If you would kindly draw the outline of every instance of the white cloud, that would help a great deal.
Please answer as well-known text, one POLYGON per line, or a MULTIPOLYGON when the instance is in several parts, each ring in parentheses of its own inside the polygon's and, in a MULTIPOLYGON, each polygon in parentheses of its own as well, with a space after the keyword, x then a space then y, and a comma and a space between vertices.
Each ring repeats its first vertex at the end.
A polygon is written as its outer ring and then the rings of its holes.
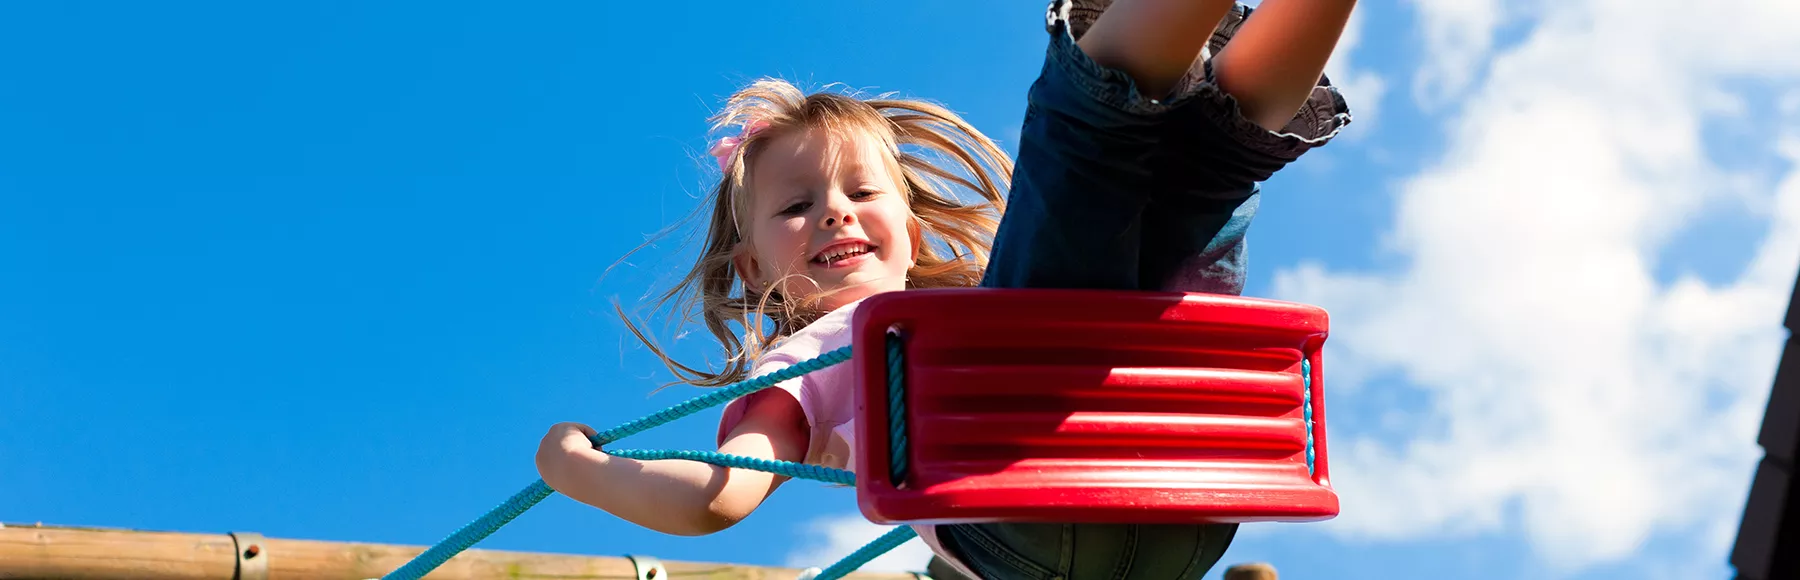
MULTIPOLYGON (((859 513, 817 518, 807 523, 803 537, 787 557, 787 566, 803 569, 810 567, 825 568, 888 532, 892 527, 871 523, 859 513)), ((932 555, 930 549, 921 540, 914 538, 863 566, 860 570, 882 572, 916 572, 924 570, 932 555)))
POLYGON ((1424 43, 1424 58, 1413 85, 1414 99, 1428 108, 1460 93, 1474 80, 1476 72, 1492 48, 1496 32, 1501 23, 1505 3, 1499 0, 1412 0, 1417 11, 1424 43))
MULTIPOLYGON (((1517 523, 1547 562, 1568 569, 1635 556, 1655 533, 1702 535, 1710 558, 1723 558, 1757 452, 1753 440, 1785 332, 1779 327, 1800 261, 1800 170, 1779 181, 1728 173, 1712 160, 1772 146, 1769 142, 1732 143, 1730 151, 1707 151, 1701 129, 1715 116, 1768 114, 1727 104, 1742 98, 1726 81, 1754 77, 1787 89, 1800 84, 1799 2, 1762 0, 1706 6, 1663 1, 1590 0, 1536 6, 1521 42, 1493 53, 1493 35, 1503 22, 1502 4, 1491 0, 1420 1, 1428 57, 1419 76, 1437 96, 1464 95, 1446 129, 1448 150, 1397 189, 1394 226, 1382 243, 1411 261, 1406 270, 1389 275, 1340 272, 1307 263, 1276 274, 1276 296, 1326 306, 1334 318, 1327 363, 1339 388, 1389 372, 1424 392, 1427 412, 1399 443, 1339 414, 1332 424, 1332 473, 1344 500, 1344 515, 1324 528, 1355 537, 1399 539, 1488 532, 1517 523), (1771 228, 1746 270, 1727 284, 1656 280, 1656 263, 1688 220, 1741 194, 1735 184, 1759 179, 1771 228)), ((1780 146, 1787 159, 1800 165, 1800 128, 1790 116, 1765 125, 1785 129, 1780 146)), ((1331 391, 1341 398, 1381 385, 1351 385, 1331 391)))
POLYGON ((1350 104, 1355 123, 1345 136, 1354 138, 1368 134, 1379 116, 1379 106, 1386 91, 1386 81, 1373 71, 1354 65, 1353 56, 1361 40, 1365 22, 1363 10, 1354 10, 1325 68, 1325 72, 1350 104))

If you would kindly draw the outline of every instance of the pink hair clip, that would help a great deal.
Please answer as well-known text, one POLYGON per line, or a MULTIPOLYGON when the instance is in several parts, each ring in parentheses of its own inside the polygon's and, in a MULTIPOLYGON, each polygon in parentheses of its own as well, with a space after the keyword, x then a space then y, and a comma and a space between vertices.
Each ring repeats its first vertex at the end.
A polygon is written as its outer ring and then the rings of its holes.
POLYGON ((721 172, 727 172, 731 161, 736 151, 743 142, 768 127, 768 122, 759 120, 747 124, 738 136, 722 138, 709 149, 709 153, 716 158, 721 172))

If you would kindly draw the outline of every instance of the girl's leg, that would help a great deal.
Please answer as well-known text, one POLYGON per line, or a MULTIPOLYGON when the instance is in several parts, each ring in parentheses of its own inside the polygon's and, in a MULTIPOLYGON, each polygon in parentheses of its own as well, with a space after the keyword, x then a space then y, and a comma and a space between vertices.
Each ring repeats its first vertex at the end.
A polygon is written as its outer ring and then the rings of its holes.
MULTIPOLYGON (((1213 64, 1219 85, 1238 100, 1247 119, 1268 130, 1277 130, 1286 125, 1303 102, 1308 100, 1349 18, 1355 0, 1264 0, 1257 10, 1261 15, 1255 24, 1247 24, 1232 49, 1217 52, 1213 64)), ((1209 40, 1206 34, 1195 34, 1195 30, 1208 30, 1233 8, 1232 0, 1114 0, 1079 44, 1101 66, 1117 68, 1131 76, 1145 93, 1158 96, 1171 90, 1209 40)))
POLYGON ((1297 109, 1313 98, 1326 64, 1342 33, 1355 4, 1355 0, 1263 0, 1256 9, 1256 19, 1246 21, 1229 48, 1218 51, 1213 64, 1215 79, 1225 92, 1234 96, 1243 108, 1243 115, 1267 130, 1279 130, 1289 124, 1297 109))
MULTIPOLYGON (((1330 140, 1351 118, 1342 98, 1319 73, 1280 132, 1268 130, 1246 116, 1240 100, 1224 88, 1212 63, 1195 61, 1201 54, 1238 55, 1241 84, 1253 88, 1259 78, 1241 67, 1263 60, 1259 46, 1244 47, 1235 38, 1253 30, 1246 5, 1225 5, 1223 20, 1209 26, 1186 24, 1187 36, 1168 34, 1170 18, 1215 4, 1206 0, 1055 0, 1047 14, 1053 38, 1043 72, 1031 90, 1007 216, 1000 226, 984 286, 1175 290, 1235 294, 1242 292, 1245 263, 1244 236, 1257 205, 1260 183, 1305 152, 1330 140), (1133 24, 1162 31, 1163 43, 1146 43, 1116 32, 1133 24), (1085 51, 1090 47, 1115 62, 1136 65, 1135 72, 1108 67, 1085 51), (1168 86, 1167 92, 1140 91, 1153 82, 1168 86), (1103 37, 1109 26, 1115 31, 1110 41, 1103 37)), ((1315 26, 1334 34, 1343 26, 1329 13, 1315 26)), ((1264 4, 1308 2, 1349 3, 1345 0, 1265 0, 1264 4)), ((1305 53, 1319 43, 1302 43, 1294 50, 1305 53)), ((1262 25, 1265 38, 1283 33, 1262 25)))
POLYGON ((1088 5, 1088 9, 1075 11, 1090 18, 1099 14, 1090 1, 1053 0, 1046 16, 1051 40, 1040 75, 1029 91, 1007 210, 996 235, 982 285, 987 287, 1026 288, 1128 289, 1138 287, 1142 215, 1155 180, 1147 163, 1156 152, 1158 106, 1140 95, 1125 74, 1099 66, 1076 47, 1069 20, 1073 5, 1088 5))
MULTIPOLYGON (((1163 102, 1167 91, 1148 97, 1125 72, 1096 64, 1078 47, 1075 33, 1086 31, 1086 21, 1106 10, 1105 0, 1056 0, 1048 17, 1052 41, 1043 71, 1030 94, 1008 210, 999 232, 983 286, 1120 289, 1147 289, 1139 265, 1162 250, 1143 246, 1148 224, 1162 222, 1144 211, 1185 172, 1164 174, 1165 142, 1172 137, 1167 123, 1176 101, 1163 102)), ((1035 579, 1198 580, 1218 561, 1234 536, 1237 525, 1032 524, 1005 523, 936 526, 937 542, 984 580, 1035 579)), ((1214 25, 1195 26, 1199 40, 1168 76, 1177 91, 1191 93, 1205 78, 1205 68, 1195 66, 1214 25)), ((1235 209, 1245 207, 1241 194, 1216 204, 1214 231, 1226 228, 1235 209)), ((1193 231, 1195 223, 1183 222, 1183 231, 1193 231)), ((1179 140, 1192 141, 1196 136, 1174 135, 1179 140)))
POLYGON ((1323 75, 1315 76, 1305 99, 1278 131, 1267 130, 1248 118, 1237 97, 1224 87, 1216 62, 1232 54, 1247 54, 1238 43, 1266 13, 1240 4, 1226 16, 1212 35, 1208 52, 1218 55, 1177 97, 1162 125, 1164 131, 1153 166, 1159 178, 1143 218, 1139 269, 1141 289, 1240 294, 1245 284, 1247 230, 1260 202, 1261 183, 1308 151, 1329 142, 1351 119, 1345 100, 1323 75))
POLYGON ((1200 60, 1209 40, 1209 33, 1234 6, 1234 0, 1079 0, 1069 14, 1072 20, 1094 10, 1102 13, 1086 32, 1075 30, 1081 50, 1100 66, 1116 69, 1128 75, 1142 93, 1154 99, 1161 99, 1173 91, 1195 63, 1200 60))
MULTIPOLYGON (((1117 9, 1101 0, 1054 0, 1047 18, 1052 38, 1043 71, 1030 92, 1008 211, 999 230, 983 286, 1017 288, 1165 289, 1239 294, 1243 285, 1243 234, 1256 208, 1257 184, 1305 151, 1328 140, 1350 118, 1333 89, 1316 90, 1279 134, 1244 116, 1237 103, 1215 83, 1209 66, 1195 62, 1210 42, 1219 53, 1249 10, 1223 2, 1183 0, 1153 5, 1160 0, 1116 0, 1112 3, 1188 10, 1186 34, 1165 35, 1170 44, 1132 72, 1098 63, 1082 49, 1106 44, 1076 40, 1072 28, 1097 35, 1117 9), (1223 25, 1193 24, 1206 18, 1206 8, 1225 16, 1223 25), (1069 18, 1106 13, 1090 30, 1069 18)), ((984 579, 1199 579, 1219 560, 1236 532, 1237 525, 1006 524, 937 525, 938 542, 984 579)), ((1113 18, 1115 34, 1135 31, 1113 18)), ((1132 19, 1155 14, 1139 10, 1132 19)))
MULTIPOLYGON (((1144 211, 1165 176, 1159 175, 1156 161, 1167 132, 1162 122, 1170 106, 1162 101, 1163 92, 1145 93, 1129 72, 1105 66, 1088 56, 1074 34, 1092 35, 1112 14, 1114 0, 1052 0, 1047 16, 1051 41, 1040 76, 1030 89, 1006 215, 998 230, 982 286, 1109 289, 1139 289, 1144 211)), ((1191 70, 1219 16, 1230 10, 1232 0, 1198 0, 1207 9, 1185 16, 1195 21, 1185 31, 1195 42, 1167 33, 1179 45, 1168 58, 1180 63, 1161 73, 1174 85, 1197 76, 1191 70), (1212 21, 1204 23, 1205 13, 1212 13, 1212 21)))

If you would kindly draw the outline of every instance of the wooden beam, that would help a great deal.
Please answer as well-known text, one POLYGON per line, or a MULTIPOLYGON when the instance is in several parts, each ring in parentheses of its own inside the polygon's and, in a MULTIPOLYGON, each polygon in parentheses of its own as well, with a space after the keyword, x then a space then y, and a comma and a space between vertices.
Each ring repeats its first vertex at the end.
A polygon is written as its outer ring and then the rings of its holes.
MULTIPOLYGON (((238 542, 231 534, 202 534, 6 524, 0 528, 0 579, 137 580, 234 580, 238 578, 238 542)), ((396 569, 423 551, 426 547, 268 538, 253 542, 255 555, 245 561, 261 558, 269 580, 347 580, 377 578, 396 569)), ((538 578, 636 580, 635 566, 629 558, 582 556, 472 549, 461 553, 424 578, 432 580, 523 579, 538 578)), ((793 580, 801 571, 796 569, 713 563, 663 561, 670 578, 681 580, 793 580)), ((847 577, 858 580, 917 580, 913 574, 858 572, 847 577)))

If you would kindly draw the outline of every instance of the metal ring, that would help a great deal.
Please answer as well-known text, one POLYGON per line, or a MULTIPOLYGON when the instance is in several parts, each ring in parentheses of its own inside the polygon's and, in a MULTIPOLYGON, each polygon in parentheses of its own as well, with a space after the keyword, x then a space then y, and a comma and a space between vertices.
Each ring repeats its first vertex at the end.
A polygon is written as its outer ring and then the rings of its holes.
POLYGON ((261 534, 250 532, 231 532, 230 535, 233 539, 236 558, 235 580, 267 580, 269 576, 268 556, 265 539, 261 534))
POLYGON ((637 580, 664 580, 668 578, 667 570, 661 562, 654 557, 638 555, 625 555, 633 564, 637 580))

